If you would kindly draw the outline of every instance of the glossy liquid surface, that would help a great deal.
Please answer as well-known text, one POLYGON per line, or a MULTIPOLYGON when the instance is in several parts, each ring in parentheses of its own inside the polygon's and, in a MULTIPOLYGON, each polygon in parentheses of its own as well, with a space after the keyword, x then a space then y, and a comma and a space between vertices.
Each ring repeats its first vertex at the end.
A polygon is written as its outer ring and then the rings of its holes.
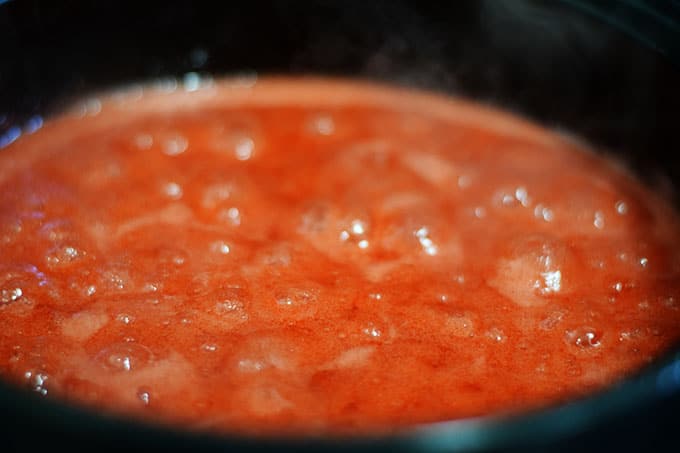
POLYGON ((570 141, 510 115, 452 99, 391 88, 340 81, 272 79, 248 84, 225 80, 201 89, 128 91, 92 100, 0 150, 0 371, 5 378, 52 398, 63 398, 118 413, 202 429, 257 433, 359 433, 398 429, 422 423, 534 408, 589 394, 643 367, 680 337, 680 223, 674 210, 619 168, 570 141))

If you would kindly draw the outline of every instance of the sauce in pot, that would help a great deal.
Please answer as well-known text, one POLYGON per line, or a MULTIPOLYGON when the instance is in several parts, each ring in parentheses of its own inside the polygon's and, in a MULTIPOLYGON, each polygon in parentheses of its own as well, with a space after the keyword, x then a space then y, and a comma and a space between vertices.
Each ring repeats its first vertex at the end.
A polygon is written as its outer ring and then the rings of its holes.
POLYGON ((590 394, 640 369, 680 338, 680 220, 671 206, 614 163, 561 136, 503 112, 443 96, 362 83, 312 79, 265 79, 253 84, 228 79, 197 90, 193 84, 170 94, 148 87, 89 100, 0 151, 0 373, 7 380, 53 397, 148 420, 224 432, 353 434, 399 429, 429 422, 532 409, 590 394))

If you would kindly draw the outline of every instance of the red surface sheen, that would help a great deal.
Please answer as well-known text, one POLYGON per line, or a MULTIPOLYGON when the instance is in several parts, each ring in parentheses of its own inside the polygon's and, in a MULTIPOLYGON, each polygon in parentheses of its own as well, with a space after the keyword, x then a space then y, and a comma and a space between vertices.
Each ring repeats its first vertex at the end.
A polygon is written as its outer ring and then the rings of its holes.
POLYGON ((149 87, 140 98, 129 92, 115 93, 46 122, 44 128, 0 151, 0 372, 6 379, 46 395, 153 421, 224 432, 357 434, 399 429, 429 422, 532 409, 587 395, 640 369, 672 345, 680 335, 680 221, 669 204, 634 180, 621 166, 596 155, 580 144, 505 113, 442 96, 353 82, 295 79, 264 79, 250 87, 225 80, 195 92, 160 93, 149 87))

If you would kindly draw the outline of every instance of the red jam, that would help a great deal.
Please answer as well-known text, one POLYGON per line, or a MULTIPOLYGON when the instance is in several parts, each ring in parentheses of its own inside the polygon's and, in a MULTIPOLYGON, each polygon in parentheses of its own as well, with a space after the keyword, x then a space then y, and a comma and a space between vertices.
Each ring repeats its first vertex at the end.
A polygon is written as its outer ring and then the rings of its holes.
POLYGON ((402 429, 423 423, 532 409, 590 394, 642 368, 680 338, 680 222, 672 207, 616 165, 570 140, 503 112, 442 96, 355 82, 302 79, 269 79, 252 84, 229 80, 169 93, 150 87, 94 98, 0 150, 0 372, 5 379, 45 395, 128 416, 200 429, 263 434, 360 433, 402 429))

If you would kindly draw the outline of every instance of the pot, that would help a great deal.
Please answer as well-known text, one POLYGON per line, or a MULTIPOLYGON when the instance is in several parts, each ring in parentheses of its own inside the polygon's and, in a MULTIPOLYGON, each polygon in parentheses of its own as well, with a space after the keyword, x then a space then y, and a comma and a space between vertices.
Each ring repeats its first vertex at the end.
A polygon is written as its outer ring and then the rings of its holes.
MULTIPOLYGON (((0 42, 4 43, 0 66, 0 144, 5 144, 83 96, 104 89, 153 80, 170 85, 194 76, 307 74, 356 77, 453 94, 518 113, 545 126, 571 134, 618 155, 635 168, 644 182, 671 196, 680 179, 677 121, 680 103, 680 10, 676 3, 569 0, 550 2, 523 0, 491 0, 426 3, 402 1, 264 1, 208 3, 188 2, 49 2, 0 0, 0 42)), ((590 397, 512 417, 488 417, 428 425, 387 437, 262 439, 183 432, 104 415, 42 397, 0 381, 0 428, 3 450, 84 446, 92 450, 100 447, 211 450, 243 449, 276 450, 502 451, 561 450, 595 451, 604 448, 633 452, 677 444, 676 422, 680 404, 680 346, 628 379, 590 397)))

